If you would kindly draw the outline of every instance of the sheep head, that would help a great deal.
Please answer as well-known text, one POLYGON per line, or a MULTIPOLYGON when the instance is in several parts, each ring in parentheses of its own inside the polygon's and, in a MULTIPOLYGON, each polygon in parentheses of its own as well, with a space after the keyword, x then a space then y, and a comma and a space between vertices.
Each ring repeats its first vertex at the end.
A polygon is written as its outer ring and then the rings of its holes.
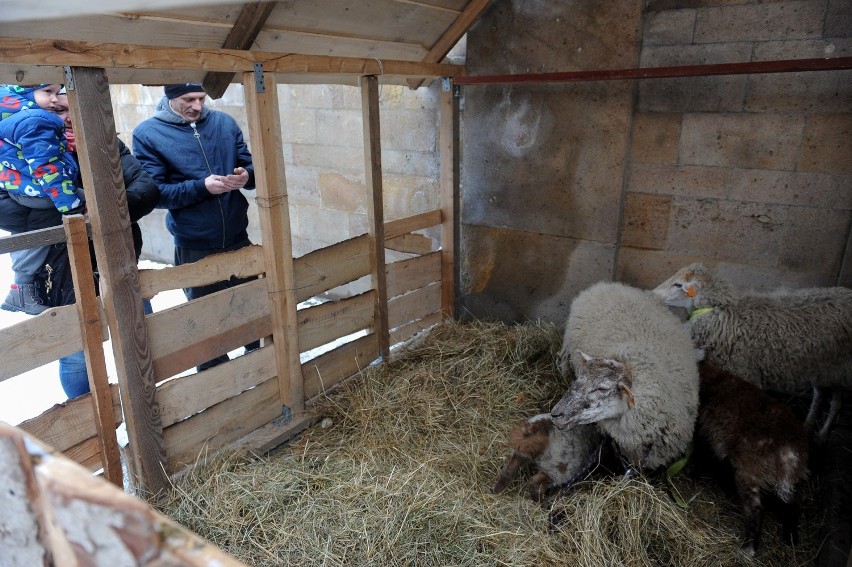
POLYGON ((690 311, 705 305, 705 291, 710 285, 713 279, 710 273, 701 263, 695 263, 681 269, 670 278, 655 288, 652 292, 661 297, 668 306, 682 307, 690 311))
POLYGON ((577 377, 560 401, 551 409, 551 417, 554 424, 561 429, 594 423, 609 419, 617 419, 636 404, 630 389, 632 385, 632 377, 630 369, 624 360, 617 358, 592 357, 581 352, 582 359, 577 372, 577 377))

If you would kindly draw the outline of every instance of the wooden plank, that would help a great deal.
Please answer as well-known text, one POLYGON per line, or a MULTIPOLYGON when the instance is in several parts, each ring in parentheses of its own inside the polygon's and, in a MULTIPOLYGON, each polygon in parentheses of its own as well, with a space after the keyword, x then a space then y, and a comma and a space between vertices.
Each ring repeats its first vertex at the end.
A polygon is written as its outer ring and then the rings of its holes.
POLYGON ((433 248, 433 242, 431 238, 420 234, 413 233, 409 233, 398 236, 394 238, 385 240, 385 248, 399 252, 405 253, 422 255, 431 252, 433 248))
POLYGON ((328 391, 342 381, 354 375, 378 359, 380 355, 376 338, 374 334, 369 334, 339 346, 303 364, 303 373, 305 377, 305 392, 306 398, 311 399, 328 391))
POLYGON ((299 336, 297 326, 297 308, 290 222, 283 147, 276 82, 272 74, 263 74, 263 89, 258 87, 254 75, 246 73, 243 77, 257 194, 256 200, 267 267, 266 278, 268 308, 271 312, 272 346, 278 379, 280 400, 282 405, 289 407, 294 417, 304 410, 303 382, 299 355, 299 336))
POLYGON ((300 302, 312 297, 317 296, 329 290, 356 280, 370 273, 369 239, 368 235, 361 235, 309 253, 294 260, 296 288, 296 299, 300 302))
MULTIPOLYGON (((246 2, 222 45, 223 48, 245 50, 250 49, 276 4, 275 2, 246 2)), ((209 72, 203 80, 203 85, 206 92, 211 98, 216 99, 220 98, 234 78, 235 73, 219 73, 209 72)))
POLYGON ((384 227, 385 239, 391 239, 401 235, 429 228, 441 224, 442 220, 442 213, 440 209, 434 210, 393 221, 387 222, 384 227))
POLYGON ((245 448, 257 454, 263 454, 292 439, 311 425, 315 420, 314 416, 304 413, 301 417, 295 417, 287 421, 276 419, 258 428, 242 437, 232 444, 228 446, 228 450, 241 448, 245 448))
POLYGON ((98 432, 97 437, 100 453, 100 460, 103 465, 105 478, 119 487, 123 487, 123 475, 115 429, 107 370, 103 345, 104 340, 100 318, 100 304, 96 294, 86 223, 82 215, 65 215, 63 221, 68 243, 67 248, 75 290, 76 304, 81 330, 92 405, 93 418, 98 432))
POLYGON ((391 330, 391 339, 393 344, 403 343, 410 340, 415 335, 429 329, 436 325, 440 324, 443 319, 442 312, 434 312, 414 321, 402 325, 396 328, 391 330))
POLYGON ((160 269, 147 269, 139 271, 140 291, 143 297, 150 299, 160 292, 181 288, 202 286, 228 279, 233 276, 240 278, 246 278, 266 272, 263 248, 259 245, 251 245, 235 251, 213 254, 193 263, 167 267, 160 269))
POLYGON ((101 444, 97 435, 63 451, 64 456, 77 463, 91 472, 95 472, 103 467, 102 460, 101 444))
POLYGON ((365 171, 365 183, 372 196, 367 205, 368 232, 370 239, 370 264, 371 286, 375 293, 375 306, 372 326, 379 344, 380 351, 385 358, 390 354, 387 302, 387 294, 385 258, 384 207, 382 177, 381 150, 381 136, 378 85, 377 77, 370 75, 361 78, 361 92, 365 171))
POLYGON ((455 252, 459 249, 460 222, 459 157, 459 88, 452 85, 449 89, 441 92, 439 103, 439 134, 440 172, 439 176, 441 211, 441 249, 442 295, 441 308, 446 318, 453 318, 456 314, 456 286, 460 279, 460 266, 455 252))
POLYGON ((50 309, 38 315, 4 329, 0 333, 0 352, 4 353, 3 362, 0 366, 0 382, 78 351, 82 349, 82 339, 76 306, 70 305, 50 309))
POLYGON ((267 285, 264 279, 258 279, 196 299, 147 316, 148 332, 151 340, 150 347, 156 381, 161 381, 210 359, 270 334, 271 326, 267 285))
POLYGON ((441 281, 441 255, 438 251, 425 255, 389 264, 387 268, 388 296, 392 298, 422 287, 441 281))
POLYGON ((148 339, 137 273, 137 266, 130 228, 130 222, 120 162, 109 87, 104 70, 96 68, 73 68, 67 84, 73 124, 78 141, 78 155, 92 228, 92 234, 100 275, 101 297, 108 321, 130 444, 129 467, 137 485, 155 493, 167 487, 168 481, 164 472, 165 453, 159 413, 154 396, 154 375, 148 345, 148 339))
POLYGON ((394 329, 412 321, 420 319, 433 312, 440 311, 441 285, 431 285, 392 299, 389 303, 389 328, 394 329))
POLYGON ((160 406, 162 423, 166 427, 237 395, 242 392, 276 376, 273 351, 268 345, 237 358, 226 364, 218 365, 203 372, 180 377, 157 386, 156 398, 160 406))
POLYGON ((27 232, 15 235, 11 235, 0 237, 0 254, 8 253, 40 246, 47 246, 55 243, 64 242, 66 237, 64 230, 61 226, 56 226, 27 232))
MULTIPOLYGON (((429 51, 422 61, 427 62, 437 62, 442 61, 451 50, 477 20, 490 3, 490 0, 471 0, 464 9, 462 13, 456 18, 443 34, 431 47, 429 51)), ((423 81, 410 81, 410 86, 415 89, 423 85, 423 81)))
POLYGON ((299 343, 304 352, 329 343, 333 341, 371 326, 374 313, 375 290, 370 291, 334 302, 329 302, 313 307, 300 310, 298 314, 299 343))
MULTIPOLYGON (((58 451, 64 451, 98 434, 93 418, 90 399, 91 393, 79 397, 60 404, 55 405, 38 416, 20 423, 18 427, 43 441, 58 451)), ((117 427, 122 421, 122 412, 118 384, 110 384, 110 389, 112 416, 117 427)))
POLYGON ((206 410, 188 419, 179 422, 165 429, 165 436, 168 455, 168 471, 173 472, 195 462, 198 457, 214 451, 250 433, 281 415, 281 409, 277 380, 269 380, 257 386, 206 410))
POLYGON ((309 73, 360 76, 374 75, 431 78, 445 76, 458 76, 464 74, 464 66, 385 59, 291 54, 284 56, 278 52, 248 51, 225 49, 170 47, 84 41, 46 40, 2 37, 0 41, 0 60, 6 64, 29 65, 67 65, 82 68, 98 68, 103 69, 122 68, 220 71, 225 72, 253 72, 256 63, 262 64, 265 72, 280 73, 309 73))

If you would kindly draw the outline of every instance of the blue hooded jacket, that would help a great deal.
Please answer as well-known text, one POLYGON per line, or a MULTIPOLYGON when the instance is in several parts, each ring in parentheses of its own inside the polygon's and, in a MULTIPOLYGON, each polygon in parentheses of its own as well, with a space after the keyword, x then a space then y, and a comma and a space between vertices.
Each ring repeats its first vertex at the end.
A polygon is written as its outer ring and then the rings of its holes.
POLYGON ((167 98, 163 97, 157 107, 157 113, 137 126, 133 133, 133 153, 160 188, 159 208, 168 209, 166 224, 176 246, 194 249, 224 249, 248 239, 248 201, 239 190, 216 195, 209 193, 203 180, 211 174, 225 175, 232 174, 235 167, 243 167, 250 173, 246 189, 254 189, 254 171, 251 157, 238 124, 230 115, 203 107, 201 115, 197 122, 192 124, 169 107, 167 98))
POLYGON ((68 151, 65 142, 65 124, 57 114, 40 108, 35 104, 33 91, 44 86, 22 87, 15 85, 1 85, 0 90, 0 169, 0 188, 13 195, 51 199, 56 209, 63 213, 72 212, 83 204, 76 194, 76 183, 79 167, 72 153, 68 151))

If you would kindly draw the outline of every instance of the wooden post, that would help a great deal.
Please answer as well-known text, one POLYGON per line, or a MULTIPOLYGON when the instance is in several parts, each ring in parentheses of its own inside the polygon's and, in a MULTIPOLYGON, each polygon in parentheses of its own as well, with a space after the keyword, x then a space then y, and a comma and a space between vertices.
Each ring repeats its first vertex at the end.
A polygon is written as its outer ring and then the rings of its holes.
POLYGON ((149 348, 126 198, 108 83, 104 69, 92 68, 66 68, 67 86, 74 128, 78 143, 78 153, 100 278, 101 299, 107 316, 129 442, 129 469, 142 489, 155 493, 169 486, 165 466, 167 460, 159 409, 155 397, 155 380, 149 348))
POLYGON ((261 226, 267 285, 270 300, 273 328, 272 333, 281 402, 296 417, 304 412, 304 384, 301 365, 297 325, 297 308, 290 222, 276 82, 274 74, 263 73, 263 92, 259 92, 254 73, 245 73, 243 83, 245 92, 256 187, 256 199, 261 226))
POLYGON ((381 355, 386 359, 390 353, 390 345, 388 315, 388 303, 385 264, 383 202, 378 82, 376 76, 363 76, 360 81, 361 89, 363 129, 365 164, 365 181, 372 198, 368 202, 368 226, 370 241, 371 286, 376 292, 376 301, 373 328, 377 338, 381 355))
POLYGON ((458 89, 449 78, 444 78, 439 106, 440 115, 439 120, 441 215, 442 221, 441 230, 442 313, 444 318, 454 318, 456 313, 456 284, 458 280, 459 270, 456 254, 458 249, 459 225, 459 190, 458 179, 459 155, 458 150, 459 114, 458 89))
POLYGON ((79 317, 93 412, 100 446, 101 458, 105 478, 123 489, 123 478, 113 410, 112 397, 110 392, 103 345, 104 339, 101 326, 99 302, 96 295, 86 223, 82 215, 64 216, 64 225, 67 237, 67 247, 75 290, 77 312, 79 317))

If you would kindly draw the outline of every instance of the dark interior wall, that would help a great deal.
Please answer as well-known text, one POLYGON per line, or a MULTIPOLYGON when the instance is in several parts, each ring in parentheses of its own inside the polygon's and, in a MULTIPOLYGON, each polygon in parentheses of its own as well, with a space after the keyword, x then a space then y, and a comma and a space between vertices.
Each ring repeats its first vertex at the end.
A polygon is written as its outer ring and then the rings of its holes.
MULTIPOLYGON (((717 268, 737 285, 755 288, 814 285, 852 285, 852 143, 852 71, 820 72, 549 84, 463 87, 461 135, 462 259, 461 314, 512 321, 534 318, 563 322, 572 296, 596 280, 613 279, 652 288, 688 262, 700 261, 717 268)), ((615 2, 496 0, 468 35, 467 67, 471 75, 647 67, 837 56, 852 54, 850 2, 825 1, 731 2, 700 0, 619 1, 615 2)))

